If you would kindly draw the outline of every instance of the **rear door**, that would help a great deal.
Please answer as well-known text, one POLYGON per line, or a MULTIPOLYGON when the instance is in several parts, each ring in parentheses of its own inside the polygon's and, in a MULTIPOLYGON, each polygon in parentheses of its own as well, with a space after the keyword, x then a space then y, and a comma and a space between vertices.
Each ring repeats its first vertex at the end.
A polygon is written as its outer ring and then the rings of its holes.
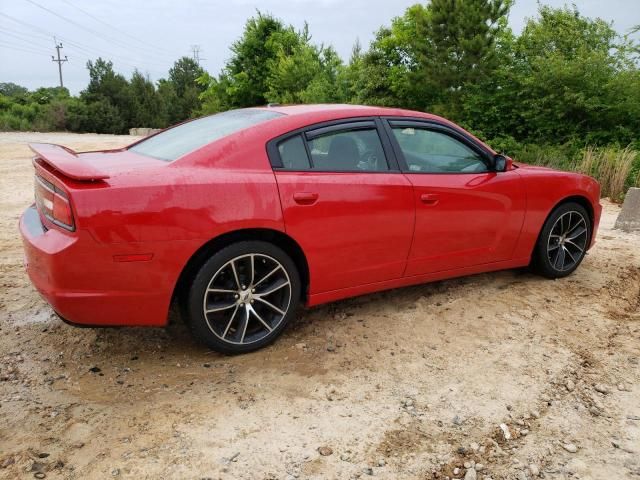
POLYGON ((390 120, 385 125, 401 168, 413 186, 416 209, 415 233, 406 271, 407 276, 431 273, 502 261, 511 259, 524 221, 526 202, 524 185, 516 170, 496 173, 492 167, 491 154, 475 141, 461 132, 445 125, 407 120, 390 120))
POLYGON ((278 186, 287 233, 299 243, 306 255, 310 271, 310 294, 314 294, 402 277, 413 234, 414 212, 413 188, 396 164, 387 136, 381 137, 379 129, 380 121, 369 118, 325 124, 290 133, 269 142, 268 149, 278 186))

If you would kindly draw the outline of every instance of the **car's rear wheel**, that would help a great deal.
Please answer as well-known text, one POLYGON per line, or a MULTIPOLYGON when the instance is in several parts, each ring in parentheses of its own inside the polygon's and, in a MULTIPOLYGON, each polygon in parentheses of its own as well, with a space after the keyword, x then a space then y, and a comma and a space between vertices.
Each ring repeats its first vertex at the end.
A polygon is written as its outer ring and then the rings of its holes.
POLYGON ((195 337, 213 349, 226 354, 244 353, 260 348, 272 342, 284 329, 298 307, 300 296, 300 278, 294 263, 286 253, 275 245, 260 241, 242 241, 223 248, 206 261, 193 280, 188 296, 187 309, 190 326, 195 337))
POLYGON ((570 275, 580 264, 584 258, 591 236, 592 228, 590 218, 584 207, 577 203, 570 202, 561 205, 552 212, 546 221, 539 236, 534 253, 533 264, 537 271, 548 278, 560 278, 570 275))

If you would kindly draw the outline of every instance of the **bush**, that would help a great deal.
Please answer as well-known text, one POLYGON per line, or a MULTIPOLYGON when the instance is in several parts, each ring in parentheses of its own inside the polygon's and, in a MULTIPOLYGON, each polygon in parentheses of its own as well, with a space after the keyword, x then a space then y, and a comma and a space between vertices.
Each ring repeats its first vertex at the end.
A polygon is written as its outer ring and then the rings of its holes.
POLYGON ((575 143, 560 145, 519 144, 511 139, 497 139, 490 143, 495 150, 506 153, 516 161, 529 164, 544 166, 567 171, 575 171, 587 174, 598 180, 601 186, 601 193, 603 197, 608 197, 613 201, 622 201, 626 192, 629 187, 640 187, 640 155, 633 145, 624 148, 614 145, 603 147, 588 146, 582 149, 575 143))
POLYGON ((89 126, 88 109, 86 103, 76 98, 72 98, 66 103, 65 118, 65 129, 75 132, 92 132, 86 128, 89 126))
POLYGON ((118 108, 105 99, 104 99, 87 104, 87 113, 86 117, 87 124, 81 124, 80 130, 85 131, 89 131, 98 133, 121 134, 127 133, 124 119, 122 117, 118 108))
POLYGON ((544 166, 557 169, 571 171, 576 170, 576 167, 581 157, 582 149, 574 143, 568 143, 563 145, 525 144, 518 147, 513 153, 514 159, 521 162, 544 166))
POLYGON ((32 130, 31 125, 29 121, 18 116, 10 112, 0 113, 0 131, 27 131, 32 130))
POLYGON ((602 196, 608 197, 614 201, 621 201, 628 188, 634 186, 640 186, 640 178, 634 170, 637 166, 638 153, 628 147, 623 149, 615 147, 599 148, 588 147, 584 151, 582 160, 578 166, 577 170, 592 176, 600 181, 602 196))

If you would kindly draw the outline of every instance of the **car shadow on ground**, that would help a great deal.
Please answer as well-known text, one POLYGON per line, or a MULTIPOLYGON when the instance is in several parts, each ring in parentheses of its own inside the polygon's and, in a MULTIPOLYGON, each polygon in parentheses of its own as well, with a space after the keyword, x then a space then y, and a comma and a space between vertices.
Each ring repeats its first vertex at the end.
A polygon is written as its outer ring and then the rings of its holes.
POLYGON ((261 357, 267 363, 274 352, 280 350, 287 350, 313 336, 320 337, 329 336, 329 331, 338 325, 354 321, 352 317, 359 315, 366 315, 370 312, 379 312, 393 305, 393 311, 398 312, 413 308, 417 300, 427 301, 436 295, 446 295, 462 297, 480 288, 488 295, 499 295, 501 291, 522 283, 534 284, 547 281, 525 269, 516 269, 503 271, 487 273, 407 287, 369 294, 310 308, 300 308, 298 314, 292 321, 283 334, 272 345, 252 353, 238 356, 223 355, 210 350, 192 337, 188 326, 181 316, 177 305, 172 305, 168 326, 161 328, 139 328, 133 327, 99 328, 95 329, 95 342, 103 349, 108 349, 112 355, 128 355, 132 352, 147 351, 160 351, 164 356, 181 357, 190 357, 195 361, 199 359, 234 361, 243 357, 261 357))

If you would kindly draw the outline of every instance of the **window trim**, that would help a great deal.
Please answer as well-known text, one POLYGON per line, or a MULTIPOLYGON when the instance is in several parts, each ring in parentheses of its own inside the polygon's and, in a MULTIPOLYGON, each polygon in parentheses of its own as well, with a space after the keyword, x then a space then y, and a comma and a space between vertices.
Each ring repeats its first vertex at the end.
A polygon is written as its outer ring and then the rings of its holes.
POLYGON ((377 128, 374 120, 364 120, 325 126, 306 130, 304 134, 306 140, 311 141, 320 137, 333 134, 337 132, 349 131, 353 131, 375 129, 377 128))
POLYGON ((390 140, 396 158, 402 172, 408 174, 455 175, 476 175, 486 173, 495 173, 495 168, 493 164, 493 156, 489 151, 468 135, 448 125, 443 124, 436 121, 411 117, 383 117, 383 123, 386 133, 390 140), (458 141, 478 154, 487 167, 486 172, 428 172, 414 171, 410 170, 407 163, 403 152, 393 132, 393 128, 404 128, 416 128, 444 134, 458 141))
POLYGON ((315 123, 301 127, 271 139, 266 144, 267 154, 273 171, 313 173, 369 173, 373 174, 390 173, 400 173, 400 169, 395 152, 379 116, 366 116, 364 117, 352 117, 315 123), (388 167, 388 170, 319 170, 315 168, 310 152, 308 141, 318 137, 336 132, 364 130, 362 129, 374 129, 378 135, 388 167), (285 168, 279 153, 279 144, 297 135, 301 135, 311 168, 306 170, 298 170, 285 168))
POLYGON ((304 172, 313 170, 314 166, 313 161, 309 147, 303 133, 301 132, 296 134, 288 136, 275 144, 275 152, 278 158, 282 165, 281 169, 288 171, 299 171, 304 172), (302 142, 303 148, 306 154, 307 158, 308 169, 294 169, 286 168, 282 159, 279 148, 282 144, 295 138, 299 138, 302 142))

